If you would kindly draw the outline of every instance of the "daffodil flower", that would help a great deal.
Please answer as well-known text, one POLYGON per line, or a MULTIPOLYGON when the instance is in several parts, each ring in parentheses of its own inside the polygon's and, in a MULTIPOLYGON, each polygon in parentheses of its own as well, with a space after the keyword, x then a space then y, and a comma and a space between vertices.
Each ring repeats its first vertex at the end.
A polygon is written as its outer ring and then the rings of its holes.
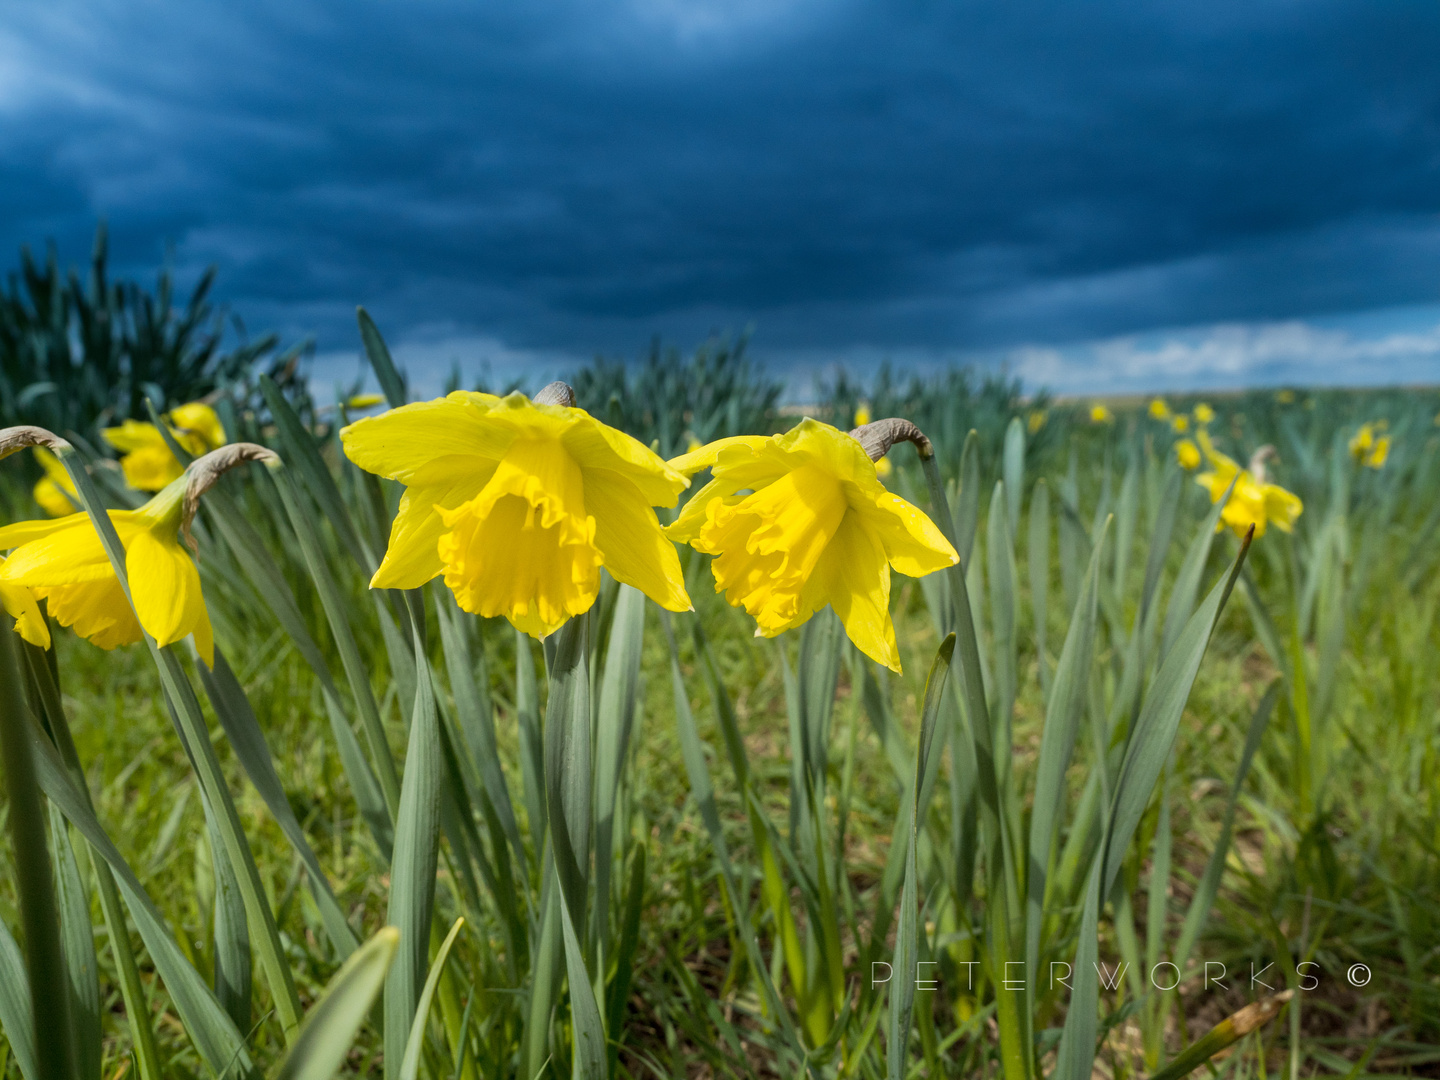
MULTIPOLYGON (((121 464, 128 485, 139 490, 158 491, 183 475, 184 467, 171 450, 159 428, 150 423, 128 419, 118 427, 105 429, 102 434, 109 443, 123 454, 121 464)), ((195 457, 225 444, 224 430, 215 411, 203 402, 192 402, 175 408, 165 419, 176 442, 195 457)))
POLYGON ((1202 402, 1195 406, 1193 413, 1194 420, 1199 425, 1207 425, 1215 419, 1215 413, 1212 407, 1206 403, 1202 402))
POLYGON ((856 437, 808 418, 786 434, 772 437, 746 436, 722 439, 670 463, 685 475, 711 467, 714 479, 691 499, 666 534, 714 557, 715 590, 756 618, 759 636, 771 637, 798 626, 829 603, 840 618, 851 641, 866 655, 898 673, 900 662, 889 607, 891 569, 916 578, 959 562, 958 555, 924 512, 887 491, 879 481, 875 464, 856 437))
POLYGON ((1171 418, 1171 412, 1165 402, 1160 399, 1155 399, 1150 402, 1148 409, 1150 416, 1159 421, 1165 421, 1171 418))
POLYGON ((1174 445, 1179 465, 1184 469, 1188 471, 1196 469, 1201 462, 1202 458, 1201 452, 1195 443, 1189 439, 1181 439, 1174 445))
POLYGON ((569 405, 569 387, 549 401, 550 386, 533 402, 517 392, 505 397, 459 390, 442 399, 407 405, 345 427, 340 434, 346 453, 359 467, 406 484, 385 556, 370 584, 375 588, 416 588, 441 574, 463 610, 486 616, 504 616, 520 630, 538 638, 554 632, 569 618, 589 610, 598 595, 601 567, 673 612, 690 609, 676 550, 664 536, 652 507, 673 507, 689 481, 642 444, 569 405))
POLYGON ((1048 418, 1046 410, 1040 409, 1029 411, 1027 418, 1027 429, 1031 435, 1038 433, 1045 425, 1048 418))
POLYGON ((1264 462, 1273 452, 1273 447, 1263 447, 1253 455, 1248 469, 1243 469, 1232 459, 1215 449, 1206 432, 1202 428, 1197 434, 1201 448, 1210 465, 1210 471, 1200 474, 1195 480, 1208 491, 1213 503, 1220 500, 1234 480, 1234 488, 1221 514, 1221 521, 1216 530, 1227 524, 1241 538, 1252 525, 1256 539, 1264 534, 1269 523, 1285 532, 1292 531, 1294 523, 1303 511, 1303 504, 1299 497, 1280 486, 1265 482, 1264 462))
POLYGON ((857 408, 854 417, 854 427, 860 427, 871 423, 871 411, 868 403, 861 402, 857 408))
POLYGON ((1108 424, 1114 422, 1114 415, 1106 406, 1097 404, 1091 407, 1089 414, 1092 423, 1103 424, 1108 424))
POLYGON ((1391 440, 1389 435, 1377 434, 1376 430, 1379 425, 1367 423, 1362 426, 1357 433, 1349 442, 1350 453, 1366 467, 1377 469, 1382 468, 1388 457, 1391 440))
POLYGON ((139 509, 107 511, 126 552, 126 571, 135 605, 132 609, 87 513, 76 513, 55 520, 20 522, 0 528, 0 549, 14 549, 0 568, 0 587, 5 590, 8 611, 10 590, 23 587, 45 602, 52 618, 104 649, 140 641, 142 625, 161 647, 194 635, 195 646, 207 665, 213 665, 213 635, 195 563, 180 541, 187 482, 184 477, 175 480, 139 509))
POLYGON ((1185 433, 1189 428, 1189 419, 1184 415, 1175 415, 1170 422, 1173 430, 1178 433, 1185 433))
POLYGON ((73 514, 79 505, 77 492, 73 480, 57 457, 43 446, 36 446, 34 451, 37 460, 45 471, 45 475, 34 487, 33 494, 37 503, 53 518, 73 514))

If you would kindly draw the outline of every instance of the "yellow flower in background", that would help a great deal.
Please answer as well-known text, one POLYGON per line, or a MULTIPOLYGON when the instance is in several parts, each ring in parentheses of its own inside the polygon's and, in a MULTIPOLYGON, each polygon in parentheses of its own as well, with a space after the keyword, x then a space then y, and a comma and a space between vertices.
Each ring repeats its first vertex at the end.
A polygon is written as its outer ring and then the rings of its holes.
MULTIPOLYGON (((121 464, 127 483, 134 488, 147 491, 158 491, 182 475, 184 467, 171 451, 162 433, 154 424, 127 419, 118 427, 105 429, 102 434, 109 443, 123 454, 121 464)), ((225 444, 224 430, 215 411, 203 402, 193 402, 177 407, 164 418, 176 442, 195 457, 225 444)))
POLYGON ((1174 431, 1178 433, 1183 433, 1189 430, 1189 419, 1184 415, 1175 415, 1171 421, 1171 425, 1174 431))
POLYGON ((1377 435, 1377 429, 1385 426, 1383 421, 1376 424, 1365 423, 1349 442, 1349 451, 1363 466, 1375 469, 1382 468, 1388 457, 1391 440, 1390 435, 1377 435))
POLYGON ((1114 415, 1106 406, 1097 404, 1091 407, 1089 414, 1092 423, 1107 424, 1114 422, 1114 415))
MULTIPOLYGON (((0 604, 15 621, 15 629, 26 641, 41 648, 49 648, 51 643, 50 633, 44 617, 31 590, 25 586, 12 584, 0 576, 0 604)), ((3 574, 5 559, 0 556, 0 574, 3 574)))
POLYGON ((853 427, 860 427, 870 423, 872 418, 870 407, 867 402, 861 402, 857 407, 854 417, 853 427))
POLYGON ((898 672, 900 663, 889 607, 891 569, 915 578, 958 563, 958 555, 924 512, 887 491, 878 481, 876 466, 856 439, 830 426, 807 418, 786 434, 772 437, 746 436, 722 439, 670 463, 685 475, 711 467, 714 479, 691 499, 666 534, 714 557, 715 590, 757 619, 759 636, 772 637, 799 626, 829 603, 840 618, 852 643, 870 658, 898 672))
POLYGON ((703 445, 693 434, 689 434, 687 440, 687 453, 693 452, 698 449, 703 445))
POLYGON ((0 587, 28 586, 36 599, 45 599, 51 617, 105 650, 141 640, 141 626, 163 647, 193 634, 196 648, 208 666, 213 664, 213 633, 201 591, 198 569, 179 539, 186 480, 174 481, 139 509, 107 511, 126 552, 126 570, 135 604, 133 611, 87 514, 78 513, 54 520, 21 522, 0 528, 0 549, 14 549, 0 568, 0 587))
POLYGON ((382 394, 374 393, 352 395, 345 403, 347 409, 356 410, 362 410, 372 408, 385 402, 386 398, 382 394))
POLYGON ((1038 433, 1045 425, 1048 419, 1048 415, 1046 410, 1041 409, 1039 410, 1031 410, 1027 416, 1027 429, 1031 435, 1038 433))
POLYGON ((73 480, 63 465, 55 455, 43 446, 35 446, 34 452, 46 475, 34 485, 33 494, 36 501, 46 513, 55 518, 75 513, 78 508, 78 496, 73 480))
POLYGON ((1292 404, 1296 399, 1294 391, 1289 389, 1282 389, 1276 395, 1276 400, 1281 404, 1292 404))
POLYGON ((1199 466, 1202 458, 1200 450, 1194 442, 1188 439, 1182 439, 1175 444, 1177 459, 1180 466, 1187 471, 1193 470, 1199 466))
POLYGON ((1298 496, 1279 486, 1264 481, 1263 463, 1258 461, 1249 469, 1243 469, 1232 459, 1216 450, 1204 429, 1197 433, 1202 451, 1212 468, 1196 477, 1197 483, 1207 489, 1213 503, 1220 501, 1233 479, 1236 484, 1221 514, 1221 525, 1228 525, 1241 538, 1253 524, 1256 538, 1262 537, 1270 523, 1285 532, 1292 531, 1294 523, 1303 511, 1303 504, 1298 496))
POLYGON ((1196 423, 1200 425, 1206 425, 1214 421, 1216 415, 1212 407, 1206 403, 1202 402, 1197 404, 1193 411, 1193 415, 1196 423))
POLYGON ((534 403, 518 392, 503 397, 459 390, 442 399, 406 405, 347 426, 340 434, 347 456, 360 467, 406 485, 382 563, 370 583, 372 588, 416 588, 441 574, 463 609, 486 617, 503 615, 520 630, 538 638, 554 632, 569 618, 589 610, 598 595, 601 566, 672 612, 690 609, 676 550, 663 534, 652 507, 673 507, 689 481, 637 440, 599 422, 580 408, 534 403))
POLYGON ((877 476, 882 478, 889 476, 893 473, 893 465, 888 457, 882 457, 880 460, 875 462, 877 476))
POLYGON ((1159 399, 1155 399, 1150 402, 1148 409, 1149 415, 1153 418, 1160 421, 1164 421, 1169 419, 1171 415, 1169 408, 1163 400, 1159 399))

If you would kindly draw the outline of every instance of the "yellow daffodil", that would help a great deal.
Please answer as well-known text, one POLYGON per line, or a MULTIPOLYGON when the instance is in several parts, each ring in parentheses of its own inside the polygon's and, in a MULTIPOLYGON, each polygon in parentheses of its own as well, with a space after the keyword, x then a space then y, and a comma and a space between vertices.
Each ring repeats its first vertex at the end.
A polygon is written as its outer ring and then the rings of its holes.
POLYGON ((1175 415, 1170 422, 1173 430, 1178 433, 1183 433, 1189 430, 1189 418, 1184 415, 1175 415))
POLYGON ((1097 404, 1091 407, 1089 413, 1090 419, 1093 423, 1102 424, 1108 424, 1114 422, 1114 415, 1106 406, 1097 404))
POLYGON ((636 587, 669 611, 690 609, 675 548, 664 536, 652 507, 673 507, 688 481, 644 445, 574 407, 533 402, 517 392, 505 397, 459 390, 442 399, 407 405, 345 427, 340 435, 347 454, 359 467, 406 484, 384 558, 370 585, 376 588, 415 588, 441 574, 463 609, 486 616, 503 615, 520 630, 538 638, 554 632, 569 618, 587 611, 597 598, 602 564, 617 580, 636 587))
POLYGON ((692 452, 700 448, 703 444, 693 434, 689 434, 687 438, 687 453, 692 452))
POLYGON ((860 427, 869 424, 872 418, 871 411, 868 403, 862 402, 857 407, 854 417, 854 427, 860 427))
POLYGON ((1391 441, 1390 436, 1377 434, 1377 428, 1384 426, 1382 422, 1377 424, 1364 424, 1349 442, 1350 453, 1364 466, 1374 469, 1382 468, 1387 459, 1391 441))
POLYGON ((171 483, 139 509, 107 511, 126 552, 126 570, 135 604, 133 611, 87 514, 78 513, 54 520, 22 522, 0 528, 0 549, 14 549, 0 568, 0 584, 8 588, 27 587, 37 599, 45 600, 52 618, 105 650, 141 640, 141 625, 163 647, 193 634, 196 647, 208 666, 213 664, 213 636, 196 565, 179 540, 186 484, 184 477, 171 483))
POLYGON ((1194 442, 1189 439, 1182 439, 1175 444, 1175 449, 1179 465, 1187 471, 1196 469, 1199 465, 1202 458, 1200 450, 1194 442))
MULTIPOLYGON (((123 454, 121 464, 127 483, 138 490, 158 491, 182 475, 184 467, 171 451, 162 433, 154 424, 128 419, 118 427, 105 429, 102 434, 109 443, 123 454)), ((195 457, 224 445, 225 435, 218 416, 210 406, 200 402, 193 402, 175 408, 165 419, 176 442, 195 457)))
POLYGON ((1294 391, 1289 389, 1282 389, 1276 395, 1277 402, 1281 404, 1292 404, 1296 399, 1294 391))
POLYGON ((1220 527, 1227 524, 1241 538, 1252 525, 1256 539, 1263 536, 1270 523, 1285 532, 1292 531, 1294 523, 1303 511, 1303 505, 1298 496, 1277 485, 1265 482, 1264 461, 1268 452, 1273 453, 1273 448, 1265 447, 1254 455, 1248 469, 1243 469, 1232 459, 1216 450, 1206 432, 1202 429, 1197 433, 1201 448, 1210 465, 1210 471, 1201 474, 1195 479, 1209 494, 1213 504, 1221 499, 1234 480, 1234 488, 1222 512, 1220 527))
POLYGON ((1194 407, 1193 414, 1194 420, 1199 425, 1207 425, 1214 421, 1216 415, 1212 407, 1208 403, 1201 402, 1194 407))
POLYGON ((375 407, 385 402, 385 396, 377 393, 353 394, 345 403, 347 408, 353 410, 363 410, 375 407))
POLYGON ((57 457, 43 446, 36 446, 34 452, 46 475, 34 487, 33 494, 37 503, 53 518, 75 513, 78 507, 78 497, 73 480, 57 457))
POLYGON ((852 642, 869 657, 898 672, 901 666, 889 609, 890 569, 916 578, 959 562, 955 551, 923 511, 887 491, 878 481, 876 467, 857 438, 808 417, 786 434, 772 437, 746 436, 722 439, 670 463, 685 475, 711 467, 714 479, 691 499, 666 534, 714 557, 715 589, 756 618, 759 636, 771 637, 798 626, 829 603, 840 618, 852 642))
POLYGON ((1031 435, 1038 433, 1045 425, 1048 419, 1047 410, 1039 409, 1041 410, 1031 410, 1027 416, 1027 429, 1031 435))
POLYGON ((15 621, 15 629, 26 641, 41 648, 50 648, 51 639, 48 627, 34 595, 30 589, 22 585, 13 584, 3 578, 4 557, 0 557, 0 604, 15 621))
POLYGON ((893 465, 888 457, 882 457, 880 460, 875 462, 877 476, 882 478, 890 476, 893 472, 893 465))
POLYGON ((1164 421, 1170 419, 1171 413, 1168 407, 1162 399, 1155 399, 1150 402, 1148 409, 1149 415, 1153 418, 1160 421, 1164 421))

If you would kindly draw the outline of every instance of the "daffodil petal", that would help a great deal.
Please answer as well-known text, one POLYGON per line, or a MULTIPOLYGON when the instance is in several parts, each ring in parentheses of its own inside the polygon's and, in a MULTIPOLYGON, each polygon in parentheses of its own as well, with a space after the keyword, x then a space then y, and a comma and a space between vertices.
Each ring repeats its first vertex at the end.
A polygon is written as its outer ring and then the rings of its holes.
POLYGON ((729 437, 714 441, 695 450, 670 460, 669 466, 676 471, 687 476, 707 468, 711 468, 716 464, 721 453, 734 446, 745 446, 757 453, 773 440, 766 436, 742 435, 729 437))
MULTIPOLYGON (((513 428, 484 422, 500 399, 488 394, 453 394, 444 399, 408 404, 374 417, 361 419, 341 430, 340 437, 347 456, 361 469, 409 484, 416 482, 416 476, 440 458, 454 458, 457 472, 464 473, 476 459, 497 464, 516 437, 513 428)), ((432 469, 424 476, 430 484, 441 480, 432 469)))
POLYGON ((29 588, 0 581, 0 604, 15 621, 15 628, 24 640, 41 648, 49 648, 51 644, 49 629, 35 597, 29 588))
POLYGON ((605 568, 618 580, 635 587, 663 608, 676 612, 690 610, 692 605, 684 587, 683 576, 674 543, 663 534, 652 506, 629 477, 604 469, 585 469, 584 474, 585 501, 596 522, 595 544, 603 556, 605 568))
POLYGON ((882 492, 871 504, 859 510, 867 524, 884 548, 890 564, 897 572, 917 578, 959 563, 959 556, 927 514, 905 500, 887 492, 882 492))
POLYGON ((438 509, 453 509, 475 497, 494 474, 496 463, 486 463, 477 458, 470 458, 474 470, 448 484, 408 488, 401 498, 385 555, 370 583, 371 588, 417 589, 443 572, 444 565, 438 552, 438 541, 447 528, 438 509))
POLYGON ((575 421, 562 435, 561 441, 573 458, 584 467, 608 469, 625 477, 633 483, 651 506, 674 507, 682 491, 690 486, 687 477, 633 437, 595 420, 581 409, 566 410, 577 414, 575 421))
POLYGON ((144 628, 162 647, 181 640, 191 633, 205 612, 198 572, 193 562, 177 543, 165 541, 148 529, 136 534, 127 546, 126 570, 137 617, 144 628))
POLYGON ((26 535, 20 525, 53 526, 47 530, 31 530, 40 534, 19 544, 0 570, 0 576, 8 581, 33 587, 61 585, 100 581, 114 574, 109 560, 87 515, 80 514, 50 522, 21 523, 0 531, 0 544, 16 542, 4 534, 12 530, 15 538, 26 535))
POLYGON ((70 627, 75 633, 105 650, 141 641, 141 628, 117 578, 113 574, 107 579, 94 582, 34 589, 36 596, 45 600, 50 614, 61 626, 70 627))
POLYGON ((851 641, 864 655, 898 673, 902 670, 889 607, 890 577, 885 548, 860 517, 852 513, 847 515, 827 547, 813 580, 823 585, 830 604, 840 618, 851 641))

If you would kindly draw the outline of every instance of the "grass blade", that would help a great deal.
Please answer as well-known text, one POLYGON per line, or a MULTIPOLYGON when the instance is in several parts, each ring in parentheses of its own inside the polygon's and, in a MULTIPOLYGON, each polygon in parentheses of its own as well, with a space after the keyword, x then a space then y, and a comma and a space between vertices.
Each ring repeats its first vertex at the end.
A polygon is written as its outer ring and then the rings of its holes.
POLYGON ((404 377, 396 368, 388 348, 370 315, 363 306, 357 308, 357 318, 364 348, 382 390, 392 408, 398 407, 408 402, 404 377))
POLYGON ((51 806, 49 810, 51 839, 55 856, 55 882, 60 919, 61 943, 67 972, 73 1045, 78 1077, 82 1080, 99 1080, 101 1069, 101 1001, 89 893, 72 847, 64 819, 57 808, 51 806))
POLYGON ((0 1027, 13 1052, 15 1062, 25 1080, 39 1080, 35 1046, 36 1033, 31 999, 29 978, 23 956, 8 927, 0 919, 0 1027))
POLYGON ((439 949, 431 967, 419 999, 415 1016, 407 1043, 405 1057, 401 1065, 399 1076, 400 1080, 416 1080, 430 1006, 451 950, 466 921, 461 917, 456 919, 439 949))

